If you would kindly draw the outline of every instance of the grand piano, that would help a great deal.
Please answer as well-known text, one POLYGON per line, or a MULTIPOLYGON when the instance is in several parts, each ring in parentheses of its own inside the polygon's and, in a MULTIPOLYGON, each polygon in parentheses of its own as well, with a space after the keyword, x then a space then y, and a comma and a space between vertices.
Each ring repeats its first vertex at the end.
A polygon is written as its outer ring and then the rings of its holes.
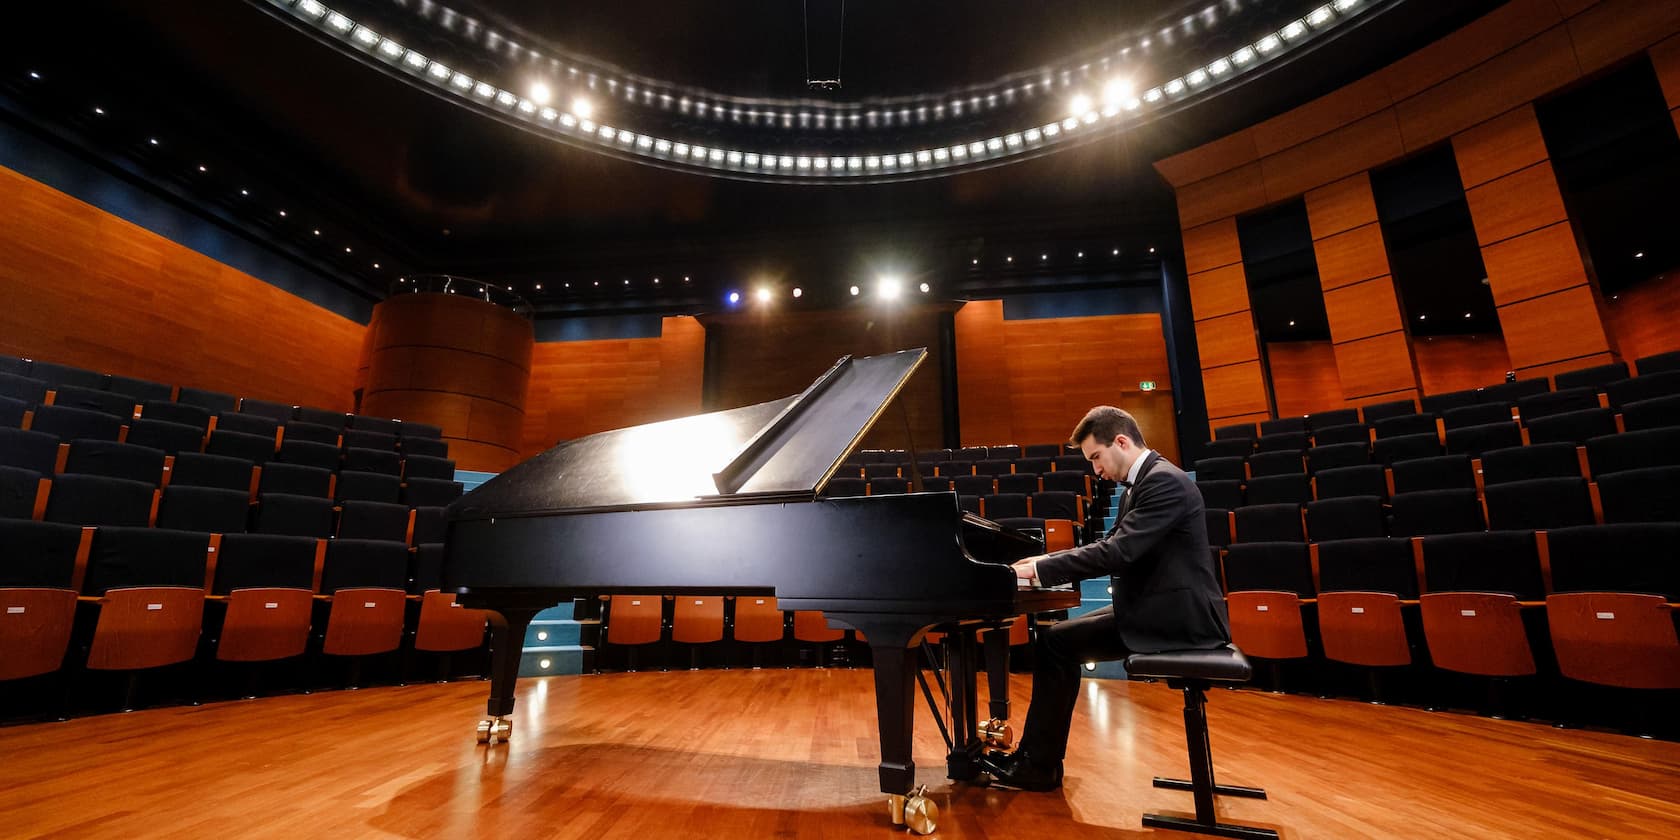
MULTIPOLYGON (((872 651, 881 756, 878 775, 895 823, 932 805, 916 789, 911 747, 915 695, 918 685, 934 709, 949 748, 948 773, 954 779, 974 778, 986 733, 995 736, 1008 715, 1007 676, 997 655, 990 656, 993 719, 981 723, 976 706, 977 631, 1003 628, 1016 616, 1076 606, 1077 592, 1022 588, 1007 563, 1042 551, 1038 542, 962 511, 953 492, 825 499, 823 487, 927 356, 924 348, 865 358, 844 357, 800 394, 760 404, 606 432, 562 443, 492 479, 449 506, 443 585, 464 606, 490 610, 492 677, 487 719, 479 724, 479 741, 493 745, 509 739, 521 640, 534 614, 566 600, 609 593, 774 595, 784 610, 821 610, 832 624, 862 631, 872 651), (933 652, 923 640, 930 629, 948 632, 937 679, 951 722, 947 729, 919 663, 933 652)), ((991 632, 983 642, 1007 655, 1007 632, 991 632)))

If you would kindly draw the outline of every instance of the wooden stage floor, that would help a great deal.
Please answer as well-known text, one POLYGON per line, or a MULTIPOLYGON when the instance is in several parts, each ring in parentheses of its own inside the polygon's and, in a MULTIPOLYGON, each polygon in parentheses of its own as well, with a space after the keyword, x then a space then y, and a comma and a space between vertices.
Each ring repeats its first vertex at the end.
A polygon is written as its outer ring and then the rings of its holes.
MULTIPOLYGON (((489 749, 475 745, 472 731, 489 689, 484 682, 382 688, 164 709, 0 729, 0 837, 161 837, 623 838, 894 837, 876 781, 877 752, 869 671, 779 670, 618 674, 521 680, 513 743, 489 749)), ((1216 690, 1209 709, 1219 780, 1268 788, 1270 801, 1220 799, 1221 818, 1280 829, 1287 838, 1411 837, 1680 837, 1680 744, 1346 701, 1216 690)), ((1190 812, 1190 794, 1151 789, 1151 776, 1186 774, 1179 695, 1164 685, 1090 680, 1079 705, 1064 790, 1051 794, 1004 792, 943 780, 943 744, 924 708, 917 720, 918 775, 937 796, 941 838, 1059 838, 1190 837, 1140 828, 1142 811, 1190 812)), ((1015 676, 1016 728, 1024 715, 1029 678, 1015 676)))

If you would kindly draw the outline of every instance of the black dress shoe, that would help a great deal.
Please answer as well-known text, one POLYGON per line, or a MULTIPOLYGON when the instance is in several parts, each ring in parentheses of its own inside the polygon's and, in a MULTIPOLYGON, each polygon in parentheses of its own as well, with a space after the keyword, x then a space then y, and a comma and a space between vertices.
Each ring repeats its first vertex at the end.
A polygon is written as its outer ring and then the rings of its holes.
POLYGON ((1024 751, 1019 750, 995 762, 990 755, 982 759, 982 766, 993 776, 993 785, 1028 791, 1040 792, 1057 790, 1061 786, 1063 773, 1061 761, 1044 765, 1034 762, 1024 751))

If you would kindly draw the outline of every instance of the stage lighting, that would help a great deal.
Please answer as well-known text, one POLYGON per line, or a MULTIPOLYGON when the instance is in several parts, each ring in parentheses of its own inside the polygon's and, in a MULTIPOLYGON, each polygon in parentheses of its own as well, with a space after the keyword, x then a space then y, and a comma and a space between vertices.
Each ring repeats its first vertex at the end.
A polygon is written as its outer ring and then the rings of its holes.
POLYGON ((877 293, 882 300, 896 300, 902 293, 902 281, 896 276, 883 276, 878 279, 877 293))

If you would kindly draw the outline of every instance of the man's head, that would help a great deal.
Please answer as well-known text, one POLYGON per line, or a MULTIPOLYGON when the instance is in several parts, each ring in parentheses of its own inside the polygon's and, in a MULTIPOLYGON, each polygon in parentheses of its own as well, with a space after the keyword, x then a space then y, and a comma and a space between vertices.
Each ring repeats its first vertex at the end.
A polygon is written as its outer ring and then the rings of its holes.
POLYGON ((1070 436, 1069 443, 1080 448, 1084 457, 1091 462, 1098 476, 1114 480, 1124 479, 1146 447, 1142 433, 1135 419, 1127 412, 1112 406, 1099 406, 1090 410, 1079 423, 1070 436))

